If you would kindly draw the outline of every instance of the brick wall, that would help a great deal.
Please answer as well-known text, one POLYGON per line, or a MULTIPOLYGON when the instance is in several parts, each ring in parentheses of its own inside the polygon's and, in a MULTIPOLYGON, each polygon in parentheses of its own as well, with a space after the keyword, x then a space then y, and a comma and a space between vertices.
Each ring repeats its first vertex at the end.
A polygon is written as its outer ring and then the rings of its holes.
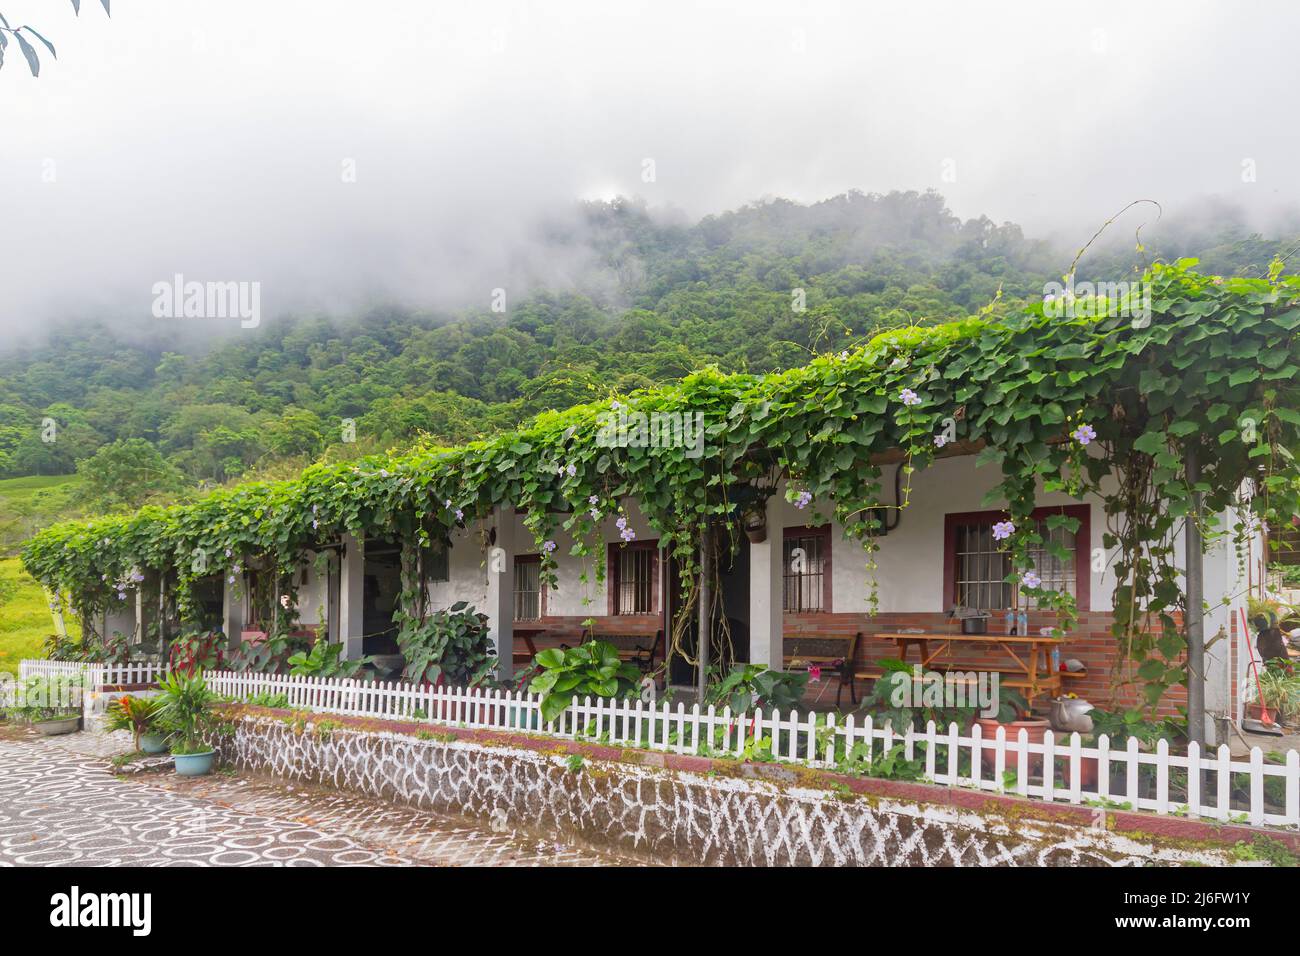
MULTIPOLYGON (((1076 658, 1086 666, 1086 676, 1065 678, 1064 688, 1105 709, 1137 703, 1137 688, 1114 678, 1131 672, 1131 666, 1122 659, 1110 630, 1113 618, 1109 612, 1081 612, 1078 625, 1061 648, 1061 659, 1076 658)), ((855 654, 858 665, 867 666, 880 659, 898 657, 897 645, 891 640, 872 637, 904 627, 915 627, 934 632, 952 632, 954 626, 943 612, 883 612, 874 616, 863 613, 811 613, 785 616, 785 642, 791 651, 801 637, 864 634, 855 654)), ((541 630, 532 637, 538 651, 564 643, 571 645, 581 642, 585 630, 581 616, 549 616, 537 622, 516 622, 516 630, 541 630)), ((657 615, 597 616, 592 619, 600 632, 653 636, 661 625, 661 616, 657 615)), ((955 649, 951 661, 970 664, 972 669, 1005 667, 1012 662, 1000 648, 970 645, 955 649)), ((1167 691, 1158 712, 1172 716, 1179 705, 1185 704, 1185 690, 1180 686, 1167 691)), ((835 676, 822 677, 828 687, 810 686, 809 697, 820 702, 833 702, 837 689, 835 676)), ((1051 612, 1035 612, 1028 615, 1031 633, 1055 622, 1051 612)), ((521 636, 515 638, 516 655, 522 659, 528 652, 521 636)), ((990 633, 1000 633, 1004 622, 997 616, 989 621, 990 633)), ((843 704, 848 707, 849 695, 843 694, 843 704)))
MULTIPOLYGON (((1117 705, 1129 706, 1137 702, 1137 688, 1123 685, 1119 678, 1133 670, 1122 657, 1110 630, 1113 620, 1111 612, 1081 612, 1077 627, 1070 633, 1061 649, 1061 660, 1076 658, 1084 664, 1087 676, 1065 678, 1065 692, 1073 692, 1105 710, 1117 705)), ((785 616, 785 640, 788 651, 801 636, 864 634, 855 654, 858 665, 868 665, 882 658, 898 658, 898 647, 892 640, 872 636, 914 626, 932 632, 954 632, 954 625, 943 612, 883 613, 875 615, 822 613, 785 616)), ((998 646, 953 646, 951 661, 971 664, 971 669, 1004 667, 1013 663, 998 646)), ((1178 705, 1185 704, 1185 689, 1180 686, 1167 691, 1159 709, 1160 713, 1174 715, 1178 705)), ((1056 622, 1051 612, 1030 612, 1028 619, 1031 634, 1056 622)), ((996 616, 989 621, 990 634, 1002 633, 1003 620, 996 616)), ((824 700, 833 699, 836 681, 832 676, 830 689, 817 695, 824 700)), ((914 650, 908 660, 916 660, 914 650)))

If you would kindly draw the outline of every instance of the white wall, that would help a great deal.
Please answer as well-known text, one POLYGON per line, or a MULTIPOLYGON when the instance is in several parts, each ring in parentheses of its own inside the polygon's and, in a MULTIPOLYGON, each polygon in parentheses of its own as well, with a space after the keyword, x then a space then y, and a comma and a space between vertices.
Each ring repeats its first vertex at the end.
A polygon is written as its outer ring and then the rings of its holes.
MULTIPOLYGON (((555 534, 558 589, 549 591, 546 596, 547 616, 597 616, 606 614, 607 603, 603 587, 596 584, 596 568, 606 560, 604 547, 585 559, 572 556, 573 537, 558 528, 555 534), (584 571, 588 578, 587 584, 582 581, 584 571)), ((488 600, 488 554, 478 527, 453 532, 449 561, 450 582, 431 582, 428 588, 430 609, 446 608, 458 601, 466 601, 482 610, 488 600)), ((627 502, 625 511, 639 541, 658 538, 634 502, 627 502)), ((533 535, 525 528, 523 515, 515 515, 514 539, 519 554, 537 553, 533 535)), ((604 544, 621 542, 615 515, 602 521, 601 533, 604 544)))

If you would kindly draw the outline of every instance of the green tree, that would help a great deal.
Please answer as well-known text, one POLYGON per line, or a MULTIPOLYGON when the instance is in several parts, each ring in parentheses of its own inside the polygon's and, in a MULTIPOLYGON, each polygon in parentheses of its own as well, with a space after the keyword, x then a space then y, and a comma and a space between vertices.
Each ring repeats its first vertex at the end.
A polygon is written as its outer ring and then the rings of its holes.
POLYGON ((102 446, 93 455, 76 463, 87 503, 97 510, 106 511, 134 509, 153 499, 176 494, 184 488, 184 482, 179 471, 159 453, 153 445, 142 439, 124 439, 102 446))

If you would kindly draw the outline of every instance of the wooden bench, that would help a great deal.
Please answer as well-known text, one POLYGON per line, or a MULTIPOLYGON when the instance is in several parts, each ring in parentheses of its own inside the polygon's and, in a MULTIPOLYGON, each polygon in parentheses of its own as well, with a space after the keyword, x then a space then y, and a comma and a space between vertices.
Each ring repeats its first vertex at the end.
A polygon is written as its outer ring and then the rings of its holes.
POLYGON ((859 632, 851 636, 844 635, 806 636, 783 639, 785 650, 783 666, 785 670, 807 670, 813 666, 832 671, 839 679, 836 698, 838 708, 844 684, 848 683, 852 702, 857 703, 855 684, 857 673, 854 658, 862 634, 859 632))

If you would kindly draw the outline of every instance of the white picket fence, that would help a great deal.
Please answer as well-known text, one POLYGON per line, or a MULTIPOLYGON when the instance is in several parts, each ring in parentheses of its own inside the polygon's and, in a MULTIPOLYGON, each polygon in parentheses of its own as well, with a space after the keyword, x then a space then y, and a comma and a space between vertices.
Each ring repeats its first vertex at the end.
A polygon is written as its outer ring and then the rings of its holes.
POLYGON ((166 671, 166 665, 151 663, 112 664, 24 659, 20 662, 19 675, 20 679, 38 676, 43 677, 83 677, 87 686, 151 684, 157 682, 166 671))
POLYGON ((214 672, 205 675, 212 690, 241 701, 257 695, 284 695, 289 707, 333 714, 427 721, 437 725, 537 733, 682 754, 760 758, 834 769, 852 754, 859 768, 893 757, 923 762, 923 778, 936 784, 1015 794, 1047 801, 1141 810, 1255 825, 1300 826, 1300 752, 1288 751, 1283 764, 1265 762, 1262 750, 1254 747, 1247 759, 1233 760, 1226 745, 1204 754, 1192 743, 1186 755, 1172 754, 1163 739, 1151 753, 1130 738, 1123 749, 1112 749, 1103 734, 1094 747, 1084 747, 1078 734, 1060 740, 1049 731, 1041 743, 1030 743, 1022 729, 1017 740, 1007 740, 1001 727, 994 738, 983 737, 977 724, 963 735, 954 723, 944 732, 931 724, 925 732, 897 733, 851 714, 742 713, 691 706, 576 698, 556 722, 542 722, 538 695, 334 679, 214 672), (1085 788, 1082 781, 1090 770, 1097 783, 1085 788))
MULTIPOLYGON (((283 695, 288 707, 330 714, 422 721, 437 725, 534 733, 689 755, 749 757, 835 769, 851 756, 858 770, 892 757, 921 763, 923 778, 936 784, 1022 795, 1047 801, 1141 810, 1255 825, 1300 826, 1300 752, 1288 750, 1283 763, 1267 762, 1258 746, 1245 759, 1233 759, 1226 744, 1204 753, 1193 743, 1186 754, 1173 754, 1163 739, 1153 752, 1140 749, 1135 738, 1114 749, 1104 734, 1090 748, 1074 733, 1063 739, 1048 731, 1041 743, 1030 743, 1023 729, 1017 740, 1007 740, 1001 727, 994 738, 984 737, 978 724, 963 734, 956 725, 900 734, 855 715, 779 713, 731 714, 731 709, 576 698, 555 722, 542 722, 539 697, 534 694, 420 686, 404 682, 377 682, 220 671, 205 674, 212 691, 235 700, 283 695), (1084 776, 1095 777, 1096 783, 1084 787, 1084 776)), ((24 659, 19 676, 85 675, 88 686, 153 683, 166 671, 155 664, 110 665, 24 659)))

